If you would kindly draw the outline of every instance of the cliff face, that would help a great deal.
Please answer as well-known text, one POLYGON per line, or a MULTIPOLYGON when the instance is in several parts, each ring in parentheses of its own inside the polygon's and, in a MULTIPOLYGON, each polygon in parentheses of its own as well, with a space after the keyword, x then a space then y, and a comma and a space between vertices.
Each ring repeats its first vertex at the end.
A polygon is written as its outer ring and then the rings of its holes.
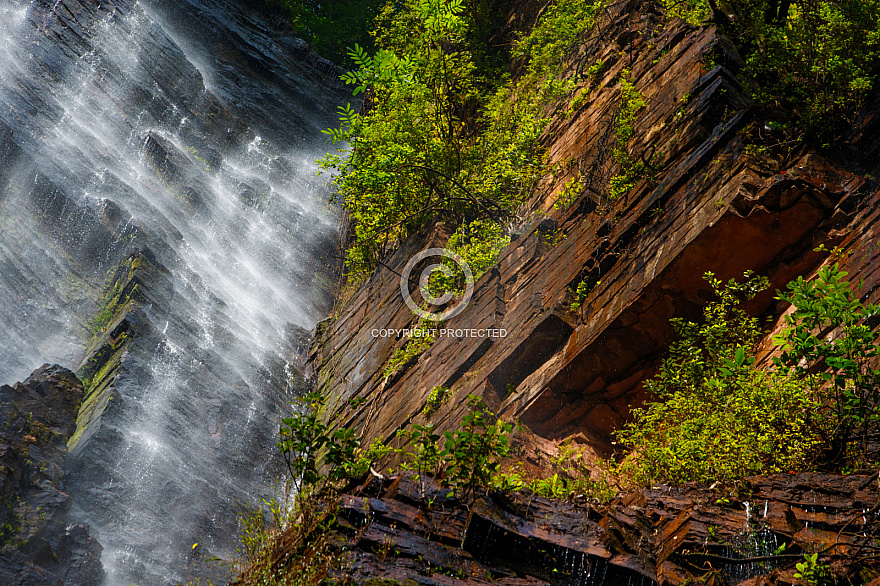
MULTIPOLYGON (((199 574, 219 582, 228 572, 208 558, 231 555, 237 542, 239 507, 269 493, 277 462, 272 458, 278 419, 286 406, 297 338, 329 310, 337 218, 312 162, 323 153, 319 131, 333 122, 337 105, 348 97, 333 66, 316 55, 286 29, 279 29, 234 1, 136 2, 125 0, 33 0, 3 7, 4 52, 0 62, 0 318, 5 334, 0 341, 0 377, 18 381, 47 359, 65 365, 83 378, 82 408, 72 416, 64 488, 72 522, 85 525, 100 544, 108 584, 177 584, 199 574)), ((24 553, 43 560, 48 553, 29 549, 24 553)))
MULTIPOLYGON (((605 456, 611 451, 609 434, 628 418, 629 406, 644 400, 642 382, 653 374, 671 339, 670 317, 696 318, 711 293, 701 276, 708 270, 725 280, 749 270, 770 277, 772 288, 751 302, 748 311, 772 320, 780 316, 772 291, 799 275, 810 275, 828 258, 813 248, 841 246, 842 256, 835 256, 854 282, 864 279, 865 300, 877 301, 876 206, 880 193, 864 173, 870 172, 870 157, 854 156, 845 165, 808 150, 792 151, 785 160, 754 156, 753 138, 766 130, 734 75, 742 63, 732 46, 712 27, 696 29, 678 20, 667 24, 651 4, 631 1, 603 15, 597 34, 572 57, 569 72, 603 63, 581 104, 569 114, 570 104, 560 104, 546 136, 551 160, 564 170, 543 184, 529 210, 531 217, 491 270, 479 279, 468 307, 442 326, 454 330, 498 328, 506 330, 506 338, 441 337, 401 373, 387 379, 382 374, 392 354, 406 342, 406 337, 377 337, 377 330, 414 328, 418 322, 400 295, 400 272, 416 251, 444 244, 443 226, 403 244, 321 327, 311 360, 332 419, 372 438, 390 439, 408 423, 425 421, 420 412, 432 387, 450 386, 454 397, 430 419, 442 430, 457 426, 467 394, 477 394, 504 418, 519 418, 537 437, 529 441, 552 453, 554 444, 571 437, 605 456), (620 171, 608 150, 621 94, 616 87, 624 68, 648 104, 638 115, 632 152, 651 169, 625 197, 608 199, 608 180, 620 171), (565 182, 577 172, 586 186, 572 204, 557 211, 552 207, 565 182), (587 288, 579 309, 572 310, 573 290, 587 288), (364 405, 351 409, 348 400, 366 398, 364 405)), ((876 151, 869 128, 877 116, 864 115, 853 133, 849 151, 861 155, 876 151)))
POLYGON ((74 584, 89 585, 99 584, 104 576, 100 561, 101 547, 91 536, 84 525, 72 523, 68 515, 73 501, 64 489, 64 469, 67 441, 76 428, 75 422, 77 410, 84 393, 83 386, 73 373, 59 366, 44 365, 23 382, 10 386, 0 386, 0 420, 3 424, 0 434, 0 495, 3 499, 0 514, 0 582, 12 585, 74 584))
MULTIPOLYGON (((772 287, 749 303, 746 311, 763 317, 768 331, 760 358, 768 361, 784 307, 772 297, 797 275, 810 276, 825 263, 839 262, 866 302, 880 301, 880 262, 877 238, 880 191, 870 174, 877 172, 877 97, 855 122, 846 142, 824 155, 801 146, 772 157, 754 146, 770 132, 735 75, 743 63, 733 47, 714 27, 694 28, 681 21, 667 22, 651 3, 634 0, 606 10, 595 33, 568 61, 570 75, 601 62, 594 79, 581 82, 586 97, 579 104, 559 103, 545 137, 551 159, 562 171, 543 182, 524 216, 528 218, 494 266, 478 280, 467 308, 441 326, 449 331, 398 373, 385 377, 386 365, 408 338, 381 333, 416 327, 419 323, 400 295, 400 275, 414 253, 444 244, 447 234, 441 224, 405 243, 318 328, 310 363, 331 421, 359 432, 366 444, 378 437, 397 447, 396 432, 412 424, 434 423, 441 432, 458 427, 468 394, 478 395, 504 419, 520 419, 529 429, 517 438, 532 472, 546 471, 561 442, 572 439, 594 457, 611 455, 611 433, 628 419, 631 406, 645 400, 644 381, 655 373, 673 334, 668 322, 673 317, 696 319, 712 293, 702 277, 708 270, 724 281, 750 270, 770 278, 772 287), (648 103, 638 114, 631 151, 649 170, 624 197, 608 197, 610 179, 622 171, 610 152, 621 99, 617 83, 626 74, 648 103), (450 387, 452 398, 429 417, 422 413, 430 392, 437 386, 450 387), (566 182, 577 175, 585 186, 570 205, 554 206, 566 182), (506 336, 468 338, 468 330, 504 329, 506 336), (580 284, 580 307, 571 308, 580 284), (822 243, 835 254, 814 251, 822 243)), ((576 514, 600 524, 602 549, 588 554, 634 572, 643 579, 679 584, 701 574, 693 568, 742 563, 730 560, 771 555, 772 551, 714 551, 700 559, 688 554, 716 540, 709 526, 723 527, 728 544, 752 520, 747 497, 733 508, 718 505, 711 491, 690 488, 636 492, 599 510, 588 507, 576 514)), ((809 475, 754 480, 768 535, 800 543, 804 550, 824 548, 852 511, 871 508, 870 480, 809 475), (838 494, 836 518, 811 519, 824 505, 803 494, 838 494)), ((442 547, 411 545, 406 533, 431 534, 409 521, 427 512, 400 512, 388 501, 361 503, 356 496, 345 508, 366 510, 367 526, 349 542, 373 553, 395 545, 413 549, 402 557, 436 554, 442 547), (391 528, 387 544, 371 522, 382 517, 391 528)), ((528 506, 507 527, 491 512, 472 510, 461 522, 472 527, 450 542, 468 543, 479 522, 504 526, 479 552, 464 547, 467 556, 484 555, 487 547, 509 562, 517 525, 544 550, 557 543, 543 531, 558 531, 571 544, 573 528, 529 529, 528 506)), ((381 556, 376 561, 352 561, 364 580, 384 575, 374 568, 412 578, 431 574, 411 569, 410 575, 381 556)), ((767 564, 727 576, 737 582, 782 568, 767 564)), ((595 583, 563 580, 533 568, 538 583, 595 583)), ((793 575, 776 572, 771 581, 793 582, 793 575)), ((800 549, 785 560, 789 566, 803 557, 800 549)), ((429 539, 446 544, 443 534, 429 539)), ((417 508, 426 503, 404 499, 417 508)))
MULTIPOLYGON (((872 545, 862 535, 876 531, 877 476, 802 474, 749 478, 734 490, 701 488, 690 485, 639 490, 601 505, 580 497, 569 501, 550 500, 525 493, 503 494, 482 492, 466 507, 446 497, 448 490, 427 480, 418 481, 409 476, 382 478, 372 476, 340 497, 324 514, 332 518, 331 549, 337 553, 329 577, 362 585, 458 585, 556 586, 688 584, 698 579, 709 584, 733 583, 751 586, 801 583, 795 576, 795 562, 802 561, 804 552, 822 551, 838 583, 863 584, 871 577, 853 572, 849 564, 857 559, 870 559, 872 545)), ((282 538, 272 556, 277 569, 283 569, 300 542, 282 538)))

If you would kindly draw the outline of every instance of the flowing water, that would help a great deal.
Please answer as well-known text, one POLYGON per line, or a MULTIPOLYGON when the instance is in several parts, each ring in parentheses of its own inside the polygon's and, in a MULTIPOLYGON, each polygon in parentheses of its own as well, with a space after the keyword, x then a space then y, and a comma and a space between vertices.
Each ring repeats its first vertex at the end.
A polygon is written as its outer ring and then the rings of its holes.
POLYGON ((113 382, 111 405, 95 420, 71 453, 72 465, 66 488, 74 497, 73 513, 101 543, 108 584, 169 584, 205 572, 207 557, 230 555, 235 539, 237 509, 267 493, 274 470, 270 454, 300 336, 328 311, 330 284, 334 278, 338 215, 328 206, 325 180, 316 177, 315 159, 326 150, 316 130, 332 123, 332 111, 345 98, 334 82, 333 67, 310 54, 298 40, 242 10, 233 2, 97 0, 0 0, 0 325, 0 383, 21 380, 44 361, 77 369, 91 340, 102 338, 105 289, 133 258, 143 259, 142 298, 126 320, 133 326, 113 382))

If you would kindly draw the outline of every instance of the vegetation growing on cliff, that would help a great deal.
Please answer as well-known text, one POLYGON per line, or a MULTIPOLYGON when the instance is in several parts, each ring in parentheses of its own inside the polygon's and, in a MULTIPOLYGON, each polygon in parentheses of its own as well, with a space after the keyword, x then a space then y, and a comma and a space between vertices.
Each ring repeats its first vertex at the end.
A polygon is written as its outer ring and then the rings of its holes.
POLYGON ((618 440, 632 452, 617 471, 625 478, 639 484, 732 481, 754 474, 802 469, 818 441, 813 414, 818 406, 818 397, 814 389, 785 374, 755 369, 752 351, 762 334, 757 320, 736 307, 768 286, 768 279, 748 276, 742 284, 732 280, 724 285, 710 273, 706 275, 718 299, 705 306, 702 324, 674 318, 672 325, 678 337, 657 376, 648 382, 648 389, 658 399, 633 412, 633 420, 618 433, 618 440))
POLYGON ((844 472, 877 464, 875 439, 880 421, 880 372, 869 363, 878 356, 878 337, 865 322, 880 313, 875 305, 864 306, 836 264, 821 268, 815 280, 796 279, 779 298, 792 303, 795 311, 785 316, 786 326, 776 340, 783 350, 771 369, 756 369, 753 351, 762 334, 757 321, 736 307, 769 285, 766 279, 749 276, 742 284, 732 280, 725 285, 707 273, 718 299, 706 305, 702 324, 673 319, 673 326, 679 337, 657 376, 647 383, 656 400, 633 412, 634 420, 618 433, 619 441, 632 452, 615 471, 624 479, 639 484, 732 481, 751 475, 820 468, 844 472), (840 332, 834 340, 827 339, 826 332, 840 332))
POLYGON ((341 551, 331 543, 331 534, 336 528, 336 491, 342 482, 362 477, 374 462, 380 461, 394 451, 401 460, 401 468, 422 475, 437 475, 442 472, 442 485, 449 489, 448 497, 471 503, 478 487, 488 487, 510 449, 509 435, 514 426, 498 420, 478 397, 468 397, 468 409, 457 430, 435 433, 432 425, 415 425, 401 434, 409 441, 403 448, 393 450, 377 440, 364 449, 352 428, 339 427, 334 430, 320 418, 323 402, 319 395, 312 394, 305 398, 302 413, 284 419, 278 446, 288 465, 293 492, 284 490, 284 499, 265 501, 262 509, 242 517, 242 543, 235 569, 238 574, 235 584, 242 586, 287 586, 325 583, 332 570, 340 570, 341 551))
POLYGON ((535 30, 515 46, 515 54, 526 62, 526 73, 513 81, 487 49, 486 22, 490 17, 487 4, 474 0, 410 0, 401 4, 388 4, 377 19, 376 42, 380 49, 374 56, 357 46, 350 53, 359 68, 344 77, 357 93, 366 92, 368 102, 360 114, 344 108, 341 128, 327 131, 334 141, 350 145, 324 158, 322 168, 333 170, 337 196, 352 220, 354 240, 346 256, 350 276, 356 280, 372 271, 378 261, 411 233, 434 219, 442 219, 453 229, 480 221, 505 226, 545 170, 540 136, 547 123, 542 110, 547 101, 567 89, 555 76, 563 55, 592 21, 593 5, 563 0, 552 7, 535 30))
POLYGON ((753 85, 755 98, 768 109, 768 117, 794 137, 805 136, 827 142, 836 137, 842 122, 851 121, 869 91, 875 87, 880 68, 880 0, 818 0, 813 2, 784 0, 662 0, 669 14, 699 25, 711 17, 734 39, 747 62, 745 76, 753 85))

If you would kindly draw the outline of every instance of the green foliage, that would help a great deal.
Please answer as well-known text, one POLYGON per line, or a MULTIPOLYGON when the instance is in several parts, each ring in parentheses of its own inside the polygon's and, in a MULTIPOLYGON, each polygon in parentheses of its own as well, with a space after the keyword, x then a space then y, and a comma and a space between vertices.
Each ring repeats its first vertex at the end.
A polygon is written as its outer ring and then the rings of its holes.
POLYGON ((764 103, 793 110, 800 122, 810 131, 827 139, 836 121, 850 119, 875 83, 880 61, 880 0, 821 1, 798 3, 790 10, 784 26, 775 26, 753 21, 747 30, 759 48, 748 56, 749 73, 753 78, 764 82, 764 86, 757 96, 764 103))
POLYGON ((441 434, 435 433, 435 425, 413 425, 409 430, 401 430, 398 434, 408 446, 397 450, 403 469, 416 472, 419 478, 444 472, 443 485, 450 488, 457 498, 466 499, 479 486, 497 485, 496 481, 501 460, 510 452, 509 435, 514 425, 497 420, 480 398, 470 395, 468 399, 469 412, 464 417, 458 429, 441 434))
POLYGON ((877 336, 865 321, 876 317, 880 312, 877 305, 863 305, 838 265, 834 264, 821 268, 815 280, 808 281, 800 277, 788 285, 788 291, 778 298, 790 302, 795 310, 785 316, 786 328, 775 340, 784 350, 774 362, 779 370, 801 379, 825 396, 824 420, 819 428, 823 434, 824 460, 835 468, 874 460, 874 454, 868 452, 870 440, 877 434, 880 417, 877 406, 880 399, 880 370, 871 367, 871 363, 880 353, 877 336), (834 339, 829 339, 828 332, 834 332, 834 339))
POLYGON ((570 306, 571 311, 579 311, 584 300, 592 289, 592 286, 588 280, 583 280, 579 282, 575 291, 575 299, 570 306))
POLYGON ((602 2, 585 2, 581 0, 559 0, 546 6, 539 22, 529 35, 519 41, 513 51, 514 56, 527 60, 529 76, 532 80, 541 82, 548 88, 558 84, 557 76, 568 55, 575 47, 582 34, 592 26, 596 13, 602 8, 602 2))
POLYGON ((414 424, 411 429, 398 431, 398 436, 407 442, 407 447, 396 451, 401 458, 401 467, 405 470, 415 471, 420 480, 429 475, 437 475, 442 460, 441 449, 437 446, 441 436, 435 432, 435 425, 423 425, 414 424))
POLYGON ((573 203, 574 203, 583 191, 585 187, 577 174, 568 180, 563 186, 563 188, 553 206, 554 210, 562 210, 567 208, 573 203))
POLYGON ((361 447, 360 440, 352 429, 344 427, 333 429, 320 417, 325 400, 317 393, 311 393, 302 399, 299 413, 292 417, 284 418, 280 430, 280 441, 277 445, 288 467, 292 481, 299 492, 317 492, 324 488, 322 481, 333 483, 343 479, 360 477, 367 472, 372 464, 388 456, 393 450, 377 438, 365 450, 361 447))
POLYGON ((368 472, 373 463, 382 461, 384 459, 394 451, 391 447, 386 445, 381 439, 375 438, 370 444, 367 449, 363 451, 357 456, 352 469, 352 477, 358 477, 368 472))
POLYGON ((328 424, 320 418, 324 400, 318 393, 311 393, 302 400, 301 413, 287 418, 283 418, 280 433, 281 440, 277 445, 299 490, 315 485, 324 478, 331 482, 356 475, 355 461, 359 446, 359 440, 351 429, 342 427, 332 431, 328 424), (327 474, 321 474, 321 469, 327 467, 327 474))
POLYGON ((708 272, 706 276, 718 299, 705 306, 702 324, 674 318, 671 322, 678 338, 656 377, 647 385, 657 399, 633 411, 634 420, 617 433, 618 440, 633 452, 621 463, 618 473, 625 479, 638 484, 697 481, 705 482, 737 480, 752 474, 796 470, 804 467, 818 442, 813 415, 818 405, 815 391, 798 378, 782 373, 755 369, 751 350, 761 335, 757 321, 736 307, 768 286, 767 279, 746 274, 746 281, 739 283, 732 279, 725 285, 708 272))
POLYGON ((434 343, 435 339, 429 332, 442 326, 442 322, 434 321, 427 319, 422 319, 419 325, 416 329, 421 333, 426 335, 413 336, 409 337, 403 347, 396 350, 389 360, 388 364, 383 372, 383 378, 391 377, 407 368, 426 350, 434 343))
POLYGON ((235 559, 229 564, 236 575, 235 584, 242 586, 317 586, 325 583, 329 571, 338 567, 342 561, 339 550, 331 545, 331 532, 335 524, 335 507, 320 506, 319 500, 314 493, 291 493, 286 486, 280 498, 273 498, 262 502, 259 508, 242 514, 239 519, 240 531, 240 546, 235 559), (279 544, 283 549, 283 556, 279 556, 279 544))
POLYGON ((377 19, 376 41, 380 49, 373 56, 357 45, 350 54, 358 69, 342 77, 359 92, 367 91, 368 105, 361 114, 341 108, 341 128, 326 131, 335 142, 346 144, 320 161, 322 169, 333 171, 337 197, 348 212, 353 224, 354 241, 347 254, 348 276, 356 281, 369 273, 380 259, 414 231, 439 218, 451 226, 474 232, 474 220, 490 241, 476 255, 492 252, 500 238, 496 232, 508 217, 512 217, 544 171, 543 149, 539 140, 548 120, 542 113, 547 101, 571 89, 555 81, 555 67, 591 22, 594 7, 572 0, 559 0, 548 9, 532 33, 517 43, 516 54, 528 61, 527 74, 513 81, 486 58, 485 23, 491 18, 488 4, 477 0, 408 0, 387 4, 377 19))
POLYGON ((667 16, 680 18, 695 26, 699 26, 707 20, 712 14, 710 7, 706 0, 660 0, 666 12, 667 16))
POLYGON ((445 469, 444 484, 452 488, 458 498, 466 498, 479 486, 489 486, 492 479, 499 468, 501 460, 508 454, 510 448, 508 435, 513 429, 513 425, 497 420, 481 399, 472 395, 468 399, 469 413, 464 417, 458 430, 444 432, 442 442, 443 448, 440 453, 445 469))
POLYGON ((632 156, 629 151, 629 144, 635 134, 635 124, 638 112, 647 105, 643 96, 629 79, 630 71, 624 68, 620 76, 620 98, 617 112, 614 121, 614 129, 615 139, 612 151, 613 158, 620 166, 620 173, 609 180, 609 199, 615 199, 628 193, 645 174, 645 165, 632 156))
MULTIPOLYGON (((489 220, 476 220, 459 228, 448 240, 446 248, 458 254, 469 266, 474 280, 479 279, 496 261, 500 253, 510 243, 510 237, 501 225, 489 220)), ((451 269, 452 273, 448 276, 437 270, 429 277, 428 288, 431 294, 438 297, 449 290, 457 294, 463 294, 465 287, 465 275, 456 262, 450 259, 444 259, 443 264, 451 269)))
POLYGON ((437 386, 430 391, 424 407, 421 412, 425 417, 429 417, 435 413, 440 407, 448 401, 450 395, 450 391, 449 387, 437 386))
POLYGON ((553 468, 556 472, 545 478, 533 480, 527 483, 528 488, 538 495, 550 498, 588 497, 604 502, 614 497, 617 491, 609 482, 608 476, 609 470, 602 470, 598 479, 594 479, 591 470, 586 466, 584 458, 584 448, 572 442, 563 442, 559 447, 559 452, 551 461, 553 468))
POLYGON ((815 586, 825 581, 829 576, 829 572, 827 566, 818 561, 818 553, 809 554, 804 553, 804 561, 796 564, 796 571, 794 574, 794 578, 801 581, 808 586, 815 586))
MULTIPOLYGON (((758 101, 777 110, 775 116, 789 117, 797 123, 800 131, 826 142, 834 136, 837 123, 851 119, 862 103, 865 95, 875 86, 880 65, 880 0, 825 0, 786 2, 778 0, 722 0, 717 3, 721 13, 732 15, 732 21, 725 26, 747 59, 746 76, 755 84, 758 101)), ((681 17, 693 24, 700 24, 712 14, 709 0, 664 0, 668 15, 681 17)))

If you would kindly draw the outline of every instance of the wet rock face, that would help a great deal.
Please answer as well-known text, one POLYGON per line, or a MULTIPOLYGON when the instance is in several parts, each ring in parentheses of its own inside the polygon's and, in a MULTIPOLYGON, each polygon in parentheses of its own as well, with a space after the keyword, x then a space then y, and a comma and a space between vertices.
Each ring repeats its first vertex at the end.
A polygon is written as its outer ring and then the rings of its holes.
MULTIPOLYGON (((409 585, 481 584, 578 586, 619 585, 638 586, 691 584, 697 581, 716 584, 795 584, 794 571, 806 552, 823 551, 822 563, 832 568, 835 580, 859 582, 853 571, 876 572, 879 564, 872 558, 874 533, 880 526, 876 505, 880 491, 876 476, 803 474, 750 478, 734 489, 691 486, 652 488, 625 494, 604 505, 576 499, 568 502, 541 498, 528 493, 480 493, 466 506, 447 497, 447 491, 429 479, 420 481, 408 476, 380 479, 371 477, 334 501, 328 510, 336 519, 334 546, 343 550, 334 578, 368 586, 384 579, 409 585)), ((283 565, 284 550, 277 553, 283 565)))
POLYGON ((101 547, 82 524, 71 523, 68 513, 72 504, 64 486, 64 465, 68 440, 76 428, 75 420, 84 392, 82 384, 72 372, 59 366, 44 365, 23 382, 10 386, 0 386, 0 548, 0 583, 12 585, 99 584, 104 576, 100 560, 101 547))

